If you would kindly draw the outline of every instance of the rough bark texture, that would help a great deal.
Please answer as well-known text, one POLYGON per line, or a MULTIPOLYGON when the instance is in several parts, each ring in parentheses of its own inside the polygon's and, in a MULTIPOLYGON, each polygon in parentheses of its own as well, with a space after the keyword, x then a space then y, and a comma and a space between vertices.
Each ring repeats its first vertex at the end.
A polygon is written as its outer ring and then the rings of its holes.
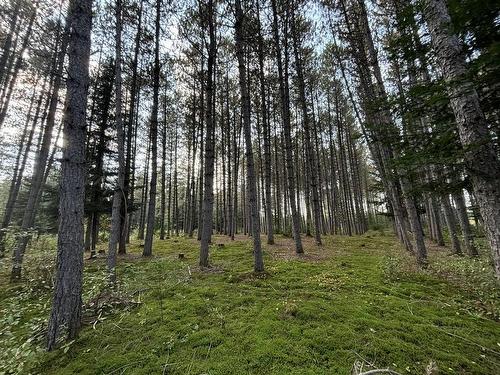
POLYGON ((466 151, 465 157, 466 167, 471 176, 475 195, 484 221, 484 225, 491 249, 496 276, 500 280, 500 163, 489 134, 487 122, 479 103, 478 95, 472 84, 466 77, 467 69, 463 47, 458 36, 454 34, 451 28, 451 21, 445 0, 426 0, 424 4, 424 16, 428 26, 435 52, 443 74, 448 83, 448 88, 451 106, 455 116, 459 132, 460 140, 466 151))
POLYGON ((419 264, 425 264, 427 260, 427 252, 424 240, 424 235, 420 220, 418 214, 414 199, 411 194, 409 182, 406 177, 400 177, 400 182, 404 198, 404 202, 408 215, 408 217, 414 240, 415 248, 414 248, 416 257, 419 264))
POLYGON ((69 40, 69 54, 68 77, 66 84, 67 93, 64 117, 64 138, 63 157, 61 163, 58 248, 57 254, 54 293, 52 309, 48 325, 47 344, 47 349, 52 351, 63 328, 67 331, 68 340, 74 338, 77 334, 81 324, 84 232, 85 165, 86 115, 89 78, 90 39, 92 12, 92 0, 70 0, 68 22, 72 25, 69 40))
POLYGON ((213 73, 216 51, 214 5, 214 0, 208 0, 207 11, 209 34, 209 46, 207 68, 206 99, 206 106, 205 110, 206 118, 206 135, 204 165, 204 175, 203 182, 204 186, 203 193, 201 232, 200 257, 199 262, 200 267, 208 267, 209 263, 209 249, 213 228, 213 212, 214 194, 213 190, 214 170, 214 164, 215 154, 214 156, 215 129, 213 107, 213 94, 214 90, 213 73))
POLYGON ((244 53, 245 41, 248 37, 246 31, 247 23, 242 9, 240 0, 236 0, 236 16, 235 31, 236 51, 238 62, 240 91, 245 141, 245 152, 247 172, 248 203, 250 211, 251 223, 251 231, 253 239, 254 267, 254 272, 264 272, 264 266, 262 254, 260 232, 260 216, 258 206, 254 160, 252 145, 251 118, 250 105, 250 97, 247 82, 247 73, 245 64, 244 53))

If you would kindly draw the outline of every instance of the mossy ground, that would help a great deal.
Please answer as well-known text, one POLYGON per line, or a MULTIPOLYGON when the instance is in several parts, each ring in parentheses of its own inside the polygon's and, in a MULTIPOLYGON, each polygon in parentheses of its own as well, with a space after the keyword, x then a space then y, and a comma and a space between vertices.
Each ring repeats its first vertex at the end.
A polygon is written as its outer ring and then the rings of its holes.
POLYGON ((3 265, 0 277, 0 373, 5 362, 5 372, 59 374, 349 374, 355 360, 381 368, 389 367, 402 374, 424 374, 428 365, 433 361, 441 374, 500 374, 500 349, 499 296, 486 255, 474 260, 448 255, 446 248, 430 248, 430 269, 423 271, 415 268, 413 259, 404 253, 392 235, 371 232, 361 237, 326 237, 322 248, 315 247, 310 239, 306 239, 306 256, 294 256, 291 239, 278 236, 276 246, 265 246, 266 274, 253 275, 251 241, 242 235, 232 242, 221 236, 214 236, 211 252, 212 269, 202 271, 197 267, 198 245, 195 239, 179 238, 155 241, 153 258, 141 259, 139 242, 131 245, 128 255, 120 259, 118 273, 120 284, 114 299, 100 292, 105 284, 105 260, 86 261, 85 283, 86 323, 78 339, 51 353, 42 351, 43 326, 50 303, 50 267, 45 260, 53 257, 53 253, 39 247, 28 255, 25 281, 18 285, 9 285, 7 265, 3 265), (99 303, 97 296, 101 296, 105 303, 99 303))

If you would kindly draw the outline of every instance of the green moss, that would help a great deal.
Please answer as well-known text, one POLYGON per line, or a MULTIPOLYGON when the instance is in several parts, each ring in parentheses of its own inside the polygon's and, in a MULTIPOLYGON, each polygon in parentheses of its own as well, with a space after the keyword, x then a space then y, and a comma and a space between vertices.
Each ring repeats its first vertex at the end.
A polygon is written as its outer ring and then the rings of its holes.
MULTIPOLYGON (((153 259, 141 259, 138 243, 130 247, 131 256, 120 260, 118 272, 120 283, 119 292, 141 303, 135 308, 114 307, 103 312, 100 318, 92 317, 75 342, 52 353, 40 351, 42 341, 33 340, 25 347, 32 351, 23 357, 23 373, 63 374, 127 373, 132 374, 348 374, 355 360, 363 359, 380 367, 390 367, 402 373, 420 374, 431 361, 435 361, 442 374, 494 374, 500 367, 499 293, 485 258, 475 261, 431 251, 431 269, 422 271, 415 268, 413 259, 403 253, 393 237, 375 232, 359 237, 326 237, 322 249, 306 243, 306 256, 296 257, 286 245, 292 242, 284 237, 278 238, 278 245, 265 247, 266 274, 253 274, 251 242, 243 237, 232 243, 216 235, 213 243, 225 242, 225 246, 213 246, 211 254, 212 270, 200 271, 197 266, 198 244, 194 239, 178 238, 155 242, 153 259), (185 260, 178 260, 178 253, 184 253, 185 260)), ((14 325, 2 317, 0 349, 4 352, 22 344, 31 336, 30 325, 45 318, 49 307, 50 289, 32 290, 28 282, 15 288, 7 283, 8 270, 3 270, 1 276, 2 314, 11 314, 18 323, 14 325)), ((91 300, 103 288, 104 263, 103 259, 86 266, 86 301, 91 300)))

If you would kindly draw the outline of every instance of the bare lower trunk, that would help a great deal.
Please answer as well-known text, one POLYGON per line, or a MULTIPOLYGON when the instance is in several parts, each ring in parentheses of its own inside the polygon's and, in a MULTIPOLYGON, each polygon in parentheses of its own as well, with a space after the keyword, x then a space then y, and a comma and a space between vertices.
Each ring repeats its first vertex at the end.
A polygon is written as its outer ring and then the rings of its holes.
MULTIPOLYGON (((258 46, 260 91, 262 112, 263 134, 264 158, 264 169, 265 191, 267 236, 267 244, 274 244, 274 236, 273 219, 272 202, 271 179, 271 157, 270 134, 270 130, 268 114, 266 101, 267 99, 264 72, 264 41, 262 35, 261 25, 259 20, 259 39, 258 46)), ((259 8, 257 11, 259 15, 259 8)))
POLYGON ((293 162, 290 122, 289 96, 288 83, 288 75, 286 71, 284 72, 282 60, 281 49, 284 47, 286 52, 287 46, 281 46, 278 25, 278 16, 276 0, 271 1, 273 16, 273 36, 276 49, 276 59, 278 70, 281 107, 285 145, 285 158, 287 177, 287 183, 291 214, 292 218, 292 231, 295 242, 295 247, 296 253, 300 254, 304 252, 300 234, 300 214, 297 209, 297 205, 295 191, 295 174, 293 162))
POLYGON ((143 256, 152 256, 152 250, 155 222, 156 196, 157 184, 157 144, 158 122, 159 96, 160 64, 159 56, 160 32, 160 19, 161 1, 157 0, 156 3, 155 40, 155 57, 153 79, 153 101, 150 126, 151 156, 151 168, 150 187, 148 209, 146 224, 146 231, 145 242, 143 252, 143 256))
POLYGON ((415 248, 414 248, 416 257, 419 264, 424 265, 427 261, 427 252, 424 240, 424 236, 423 231, 414 200, 412 196, 411 197, 409 182, 405 177, 401 177, 400 182, 404 197, 404 201, 408 215, 408 217, 414 240, 415 248))
POLYGON ((201 232, 200 257, 199 262, 200 267, 208 267, 209 263, 209 249, 213 228, 213 208, 214 194, 213 190, 214 168, 214 164, 215 154, 214 156, 215 129, 213 107, 213 90, 214 92, 213 72, 216 54, 215 25, 215 19, 214 0, 209 0, 207 7, 208 17, 209 36, 210 37, 207 70, 206 99, 206 136, 204 168, 204 187, 202 213, 201 232))
POLYGON ((260 231, 260 217, 259 213, 256 186, 256 182, 252 144, 250 102, 250 97, 247 84, 247 75, 244 57, 244 42, 248 37, 246 29, 248 26, 242 10, 240 0, 236 0, 236 18, 235 29, 236 51, 238 62, 240 90, 243 119, 243 125, 245 138, 248 191, 248 199, 251 221, 251 231, 253 239, 254 267, 254 272, 264 272, 264 266, 261 246, 260 231))
POLYGON ((305 144, 306 162, 310 170, 310 180, 305 182, 310 184, 314 223, 314 234, 316 245, 322 245, 321 236, 321 217, 318 187, 318 174, 316 158, 314 147, 311 137, 310 115, 307 103, 301 53, 300 53, 299 39, 294 12, 292 16, 292 25, 293 47, 295 58, 295 65, 297 73, 298 87, 303 120, 305 144))
POLYGON ((452 251, 455 254, 461 254, 461 248, 459 239, 457 234, 455 217, 450 203, 448 194, 446 194, 441 197, 441 203, 450 238, 451 241, 452 251))
POLYGON ((477 256, 478 252, 476 247, 474 243, 474 237, 471 230, 469 219, 465 202, 463 192, 454 192, 453 195, 457 211, 457 214, 460 226, 462 232, 463 242, 466 252, 470 256, 477 256))
POLYGON ((77 334, 81 325, 83 268, 84 232, 85 166, 86 112, 89 81, 90 36, 91 30, 92 0, 70 0, 68 22, 72 25, 70 37, 69 51, 68 78, 66 85, 67 91, 64 119, 64 134, 65 144, 63 148, 63 157, 61 163, 58 246, 53 303, 48 325, 47 342, 47 349, 52 351, 63 328, 67 333, 68 339, 73 339, 77 334))

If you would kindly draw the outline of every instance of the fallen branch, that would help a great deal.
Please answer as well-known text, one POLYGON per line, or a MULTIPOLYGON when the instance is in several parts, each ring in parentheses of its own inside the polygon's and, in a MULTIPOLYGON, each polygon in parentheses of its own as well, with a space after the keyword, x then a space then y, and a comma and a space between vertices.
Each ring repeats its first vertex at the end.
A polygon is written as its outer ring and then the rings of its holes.
POLYGON ((482 349, 483 351, 487 351, 497 355, 500 356, 500 352, 498 352, 492 349, 490 349, 486 347, 468 339, 464 337, 446 331, 435 326, 435 328, 449 335, 450 336, 458 338, 468 343, 476 346, 482 349))

